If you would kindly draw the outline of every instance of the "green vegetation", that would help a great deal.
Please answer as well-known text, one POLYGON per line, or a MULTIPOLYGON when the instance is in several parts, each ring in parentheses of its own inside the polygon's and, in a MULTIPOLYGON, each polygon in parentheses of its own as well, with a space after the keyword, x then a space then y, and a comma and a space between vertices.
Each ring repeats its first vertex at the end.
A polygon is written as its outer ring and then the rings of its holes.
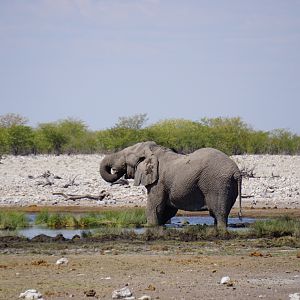
POLYGON ((114 211, 105 211, 101 213, 92 213, 82 216, 75 217, 74 215, 70 214, 49 213, 46 211, 40 212, 37 216, 35 224, 40 225, 45 225, 51 228, 90 228, 103 226, 104 227, 142 227, 146 222, 146 218, 144 209, 132 209, 134 210, 114 211))
POLYGON ((288 216, 278 218, 269 220, 255 222, 251 227, 251 231, 254 235, 254 236, 259 238, 262 237, 277 237, 290 236, 298 238, 300 237, 300 221, 295 219, 293 219, 288 216))
POLYGON ((14 230, 19 228, 23 228, 29 226, 29 222, 24 212, 0 212, 0 229, 3 230, 14 230))
POLYGON ((54 122, 40 124, 35 128, 26 125, 27 121, 24 117, 13 114, 0 115, 0 154, 24 155, 29 154, 56 154, 89 153, 102 153, 116 151, 139 142, 150 140, 181 153, 189 153, 201 147, 213 147, 225 152, 229 155, 246 153, 251 154, 300 154, 300 136, 296 135, 285 129, 276 129, 268 132, 255 130, 239 118, 203 118, 197 122, 183 119, 168 119, 146 126, 147 114, 139 114, 128 117, 121 117, 112 128, 95 131, 89 130, 83 121, 70 118, 54 122))
MULTIPOLYGON (((91 213, 84 215, 76 215, 69 213, 50 213, 46 211, 41 212, 36 216, 35 224, 57 229, 60 228, 78 228, 82 229, 97 228, 92 232, 87 232, 82 235, 86 238, 95 238, 101 240, 114 240, 118 239, 147 241, 162 240, 169 240, 189 242, 190 241, 201 241, 235 239, 259 239, 257 246, 266 247, 266 240, 272 240, 272 246, 300 246, 300 220, 285 216, 277 218, 257 221, 249 226, 249 230, 237 231, 224 231, 216 230, 213 226, 201 225, 193 225, 185 226, 179 229, 164 227, 146 227, 142 233, 134 231, 135 228, 145 227, 146 222, 145 209, 139 208, 121 211, 110 210, 99 213, 91 213)), ((30 225, 25 213, 21 212, 0 212, 0 230, 14 230, 30 226, 30 225)))

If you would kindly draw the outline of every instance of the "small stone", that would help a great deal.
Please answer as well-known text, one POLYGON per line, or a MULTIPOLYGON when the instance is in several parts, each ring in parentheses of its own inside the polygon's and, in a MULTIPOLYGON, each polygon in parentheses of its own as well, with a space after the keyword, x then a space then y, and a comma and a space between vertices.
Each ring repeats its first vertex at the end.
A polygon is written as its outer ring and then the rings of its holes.
MULTIPOLYGON (((128 287, 123 287, 125 288, 122 288, 118 290, 113 291, 112 294, 112 299, 125 299, 130 300, 127 298, 132 297, 132 293, 128 287)), ((134 297, 133 298, 134 300, 134 297)))
POLYGON ((151 300, 152 299, 151 296, 147 295, 144 295, 139 298, 137 299, 142 300, 151 300))
POLYGON ((292 294, 289 294, 289 296, 290 300, 300 300, 300 293, 296 293, 292 294))
POLYGON ((225 276, 221 278, 220 284, 228 284, 231 280, 229 276, 225 276))
POLYGON ((36 299, 43 300, 41 293, 40 294, 37 290, 33 289, 28 289, 30 290, 26 290, 23 294, 22 292, 19 296, 19 298, 22 298, 26 300, 34 300, 36 299))
POLYGON ((68 259, 63 257, 64 258, 61 258, 56 261, 56 265, 64 265, 68 264, 69 260, 68 262, 68 259))

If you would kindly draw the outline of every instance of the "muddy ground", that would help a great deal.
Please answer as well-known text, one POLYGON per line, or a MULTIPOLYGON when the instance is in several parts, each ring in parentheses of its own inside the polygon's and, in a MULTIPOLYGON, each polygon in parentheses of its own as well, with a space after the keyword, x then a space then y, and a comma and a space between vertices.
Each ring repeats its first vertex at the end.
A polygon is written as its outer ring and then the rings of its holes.
MULTIPOLYGON (((28 289, 33 288, 41 292, 45 299, 112 299, 112 292, 127 285, 136 299, 144 295, 148 295, 155 299, 289 299, 290 294, 300 293, 300 255, 299 242, 292 237, 274 239, 237 239, 188 242, 174 241, 92 241, 80 239, 73 241, 65 241, 37 242, 21 240, 16 238, 9 239, 5 238, 0 239, 0 299, 17 299, 20 293, 28 289), (67 265, 56 266, 55 262, 62 257, 66 257, 70 260, 67 265), (228 276, 232 279, 229 284, 221 285, 220 281, 223 276, 228 276), (87 297, 87 293, 92 291, 96 294, 92 297, 87 297)), ((268 216, 286 214, 299 216, 299 210, 283 211, 274 209, 260 211, 268 216)), ((256 210, 247 210, 246 215, 252 214, 256 210)))
POLYGON ((169 241, 157 242, 108 242, 71 245, 67 243, 36 244, 26 247, 13 249, 9 246, 1 250, 0 261, 0 299, 16 299, 20 293, 30 288, 36 289, 42 293, 45 299, 83 299, 88 297, 84 294, 93 289, 96 294, 89 299, 111 299, 112 291, 128 285, 136 299, 146 294, 156 299, 289 299, 289 294, 300 293, 300 260, 298 250, 292 247, 267 247, 268 240, 191 242, 186 243, 169 241), (62 257, 66 257, 70 260, 67 265, 56 266, 55 261, 62 257), (221 285, 220 281, 223 276, 229 276, 231 280, 229 285, 221 285))

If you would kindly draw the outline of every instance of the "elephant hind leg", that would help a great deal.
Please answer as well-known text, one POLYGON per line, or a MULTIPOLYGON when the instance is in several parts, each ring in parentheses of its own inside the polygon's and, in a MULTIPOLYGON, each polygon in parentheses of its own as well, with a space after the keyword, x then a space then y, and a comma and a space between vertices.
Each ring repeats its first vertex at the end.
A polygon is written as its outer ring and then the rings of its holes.
POLYGON ((214 224, 218 229, 225 228, 227 227, 228 221, 228 217, 230 209, 228 209, 227 204, 228 206, 226 199, 225 201, 223 197, 211 195, 210 196, 205 199, 207 199, 207 203, 209 210, 210 216, 214 218, 214 224))
POLYGON ((226 228, 228 224, 228 217, 223 215, 215 214, 214 215, 213 211, 210 211, 210 216, 214 218, 214 226, 219 229, 226 229, 226 228))

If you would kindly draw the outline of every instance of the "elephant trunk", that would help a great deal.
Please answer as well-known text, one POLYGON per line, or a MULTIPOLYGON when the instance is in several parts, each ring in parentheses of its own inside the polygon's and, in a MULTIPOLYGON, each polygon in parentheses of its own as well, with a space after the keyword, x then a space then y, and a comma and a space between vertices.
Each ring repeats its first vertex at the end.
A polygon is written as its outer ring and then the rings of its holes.
POLYGON ((120 178, 125 174, 126 170, 120 169, 114 169, 114 173, 112 173, 112 169, 113 163, 115 158, 113 154, 112 155, 108 155, 104 157, 100 164, 100 174, 102 178, 106 181, 111 183, 116 181, 120 178))

